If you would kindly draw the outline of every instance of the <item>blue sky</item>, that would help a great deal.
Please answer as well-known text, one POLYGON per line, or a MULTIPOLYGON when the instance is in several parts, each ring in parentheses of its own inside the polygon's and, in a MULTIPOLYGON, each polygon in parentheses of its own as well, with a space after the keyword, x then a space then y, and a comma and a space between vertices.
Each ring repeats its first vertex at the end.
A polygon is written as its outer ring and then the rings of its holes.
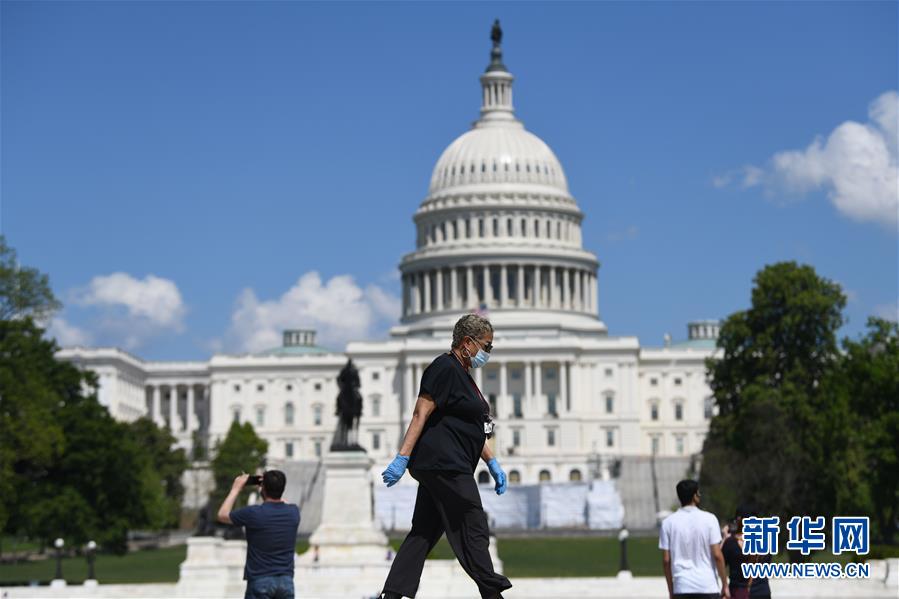
POLYGON ((478 77, 488 62, 490 24, 498 16, 503 23, 505 62, 515 75, 516 113, 558 156, 585 217, 584 244, 599 257, 599 310, 612 335, 637 335, 643 344, 660 346, 664 332, 683 339, 688 319, 723 317, 748 305, 753 275, 767 263, 797 259, 843 285, 849 296, 843 335, 858 335, 869 314, 897 315, 896 149, 897 2, 710 3, 478 3, 2 2, 2 21, 2 170, 0 228, 25 263, 47 272, 65 307, 51 328, 61 341, 117 345, 149 359, 205 359, 211 352, 256 349, 284 326, 315 326, 325 342, 339 348, 346 338, 382 338, 393 319, 399 294, 397 263, 415 245, 411 216, 426 194, 431 169, 442 150, 476 118, 480 99, 478 77))

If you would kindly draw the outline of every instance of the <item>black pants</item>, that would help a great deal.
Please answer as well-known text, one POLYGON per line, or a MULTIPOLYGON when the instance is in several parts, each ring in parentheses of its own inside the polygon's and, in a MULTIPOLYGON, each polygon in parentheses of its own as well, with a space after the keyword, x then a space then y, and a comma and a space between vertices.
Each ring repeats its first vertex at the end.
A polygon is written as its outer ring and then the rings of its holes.
POLYGON ((419 584, 426 557, 444 533, 462 568, 477 583, 482 599, 495 598, 502 591, 513 586, 507 578, 495 572, 488 550, 489 532, 486 514, 483 510, 476 482, 471 474, 450 472, 417 470, 409 472, 419 483, 411 529, 396 555, 384 586, 384 590, 398 593, 406 597, 415 597, 419 584))

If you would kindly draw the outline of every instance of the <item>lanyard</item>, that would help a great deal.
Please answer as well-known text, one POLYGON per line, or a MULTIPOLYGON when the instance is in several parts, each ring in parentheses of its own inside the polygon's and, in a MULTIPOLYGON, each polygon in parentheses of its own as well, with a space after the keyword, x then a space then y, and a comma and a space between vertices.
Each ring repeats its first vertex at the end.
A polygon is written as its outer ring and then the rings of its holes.
MULTIPOLYGON (((465 373, 471 383, 472 386, 486 407, 486 413, 489 419, 490 405, 484 397, 473 378, 467 371, 465 373)), ((450 352, 456 360, 464 369, 464 365, 453 352, 450 352)))

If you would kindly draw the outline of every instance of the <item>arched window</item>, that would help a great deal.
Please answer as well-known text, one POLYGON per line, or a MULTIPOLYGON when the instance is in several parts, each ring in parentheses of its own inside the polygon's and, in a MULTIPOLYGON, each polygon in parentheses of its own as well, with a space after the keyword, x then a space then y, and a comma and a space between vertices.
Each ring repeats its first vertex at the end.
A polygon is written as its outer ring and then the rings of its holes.
POLYGON ((313 421, 314 425, 319 426, 322 424, 322 407, 319 403, 313 406, 313 421))
POLYGON ((582 480, 582 474, 580 470, 578 469, 572 469, 569 474, 569 480, 572 481, 577 482, 582 480))
POLYGON ((659 404, 657 400, 650 400, 650 419, 653 421, 659 421, 659 404))
POLYGON ((703 408, 704 418, 708 420, 712 418, 713 414, 714 404, 714 396, 710 396, 705 398, 703 404, 703 408))
POLYGON ((677 399, 674 406, 674 416, 676 421, 682 421, 684 418, 683 402, 677 399))
POLYGON ((285 418, 285 425, 294 425, 294 407, 292 403, 288 402, 285 406, 285 412, 284 410, 285 418))
POLYGON ((520 473, 516 470, 510 470, 508 478, 510 484, 518 484, 521 482, 521 478, 520 473))
POLYGON ((544 482, 551 482, 551 475, 549 471, 544 469, 539 472, 539 480, 541 483, 544 482))
POLYGON ((478 473, 478 475, 477 479, 479 484, 485 484, 490 482, 490 476, 488 472, 484 470, 483 470, 478 473))

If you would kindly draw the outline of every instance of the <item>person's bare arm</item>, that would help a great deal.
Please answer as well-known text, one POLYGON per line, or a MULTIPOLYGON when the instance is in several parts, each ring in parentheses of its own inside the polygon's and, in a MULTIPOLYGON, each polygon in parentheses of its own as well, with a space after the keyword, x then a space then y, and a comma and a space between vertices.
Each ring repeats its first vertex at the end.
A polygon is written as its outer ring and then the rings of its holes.
POLYGON ((487 464, 494 456, 493 452, 486 441, 485 442, 482 449, 481 455, 481 459, 487 464))
POLYGON ((249 476, 249 474, 244 473, 235 478, 230 491, 218 510, 217 517, 218 521, 225 524, 232 524, 230 517, 230 513, 233 509, 234 504, 240 492, 244 487, 249 476))
POLYGON ((673 597, 673 581, 671 567, 670 552, 667 550, 663 550, 662 558, 663 568, 664 573, 668 589, 669 598, 673 597))
POLYGON ((721 544, 717 543, 711 546, 712 557, 716 565, 718 576, 722 586, 721 596, 729 599, 730 595, 727 580, 727 572, 723 553, 721 548, 721 544))
POLYGON ((413 412, 412 418, 409 424, 399 451, 399 454, 403 456, 409 456, 414 448, 422 432, 425 423, 430 415, 436 408, 436 404, 429 395, 420 395, 417 399, 413 412))

